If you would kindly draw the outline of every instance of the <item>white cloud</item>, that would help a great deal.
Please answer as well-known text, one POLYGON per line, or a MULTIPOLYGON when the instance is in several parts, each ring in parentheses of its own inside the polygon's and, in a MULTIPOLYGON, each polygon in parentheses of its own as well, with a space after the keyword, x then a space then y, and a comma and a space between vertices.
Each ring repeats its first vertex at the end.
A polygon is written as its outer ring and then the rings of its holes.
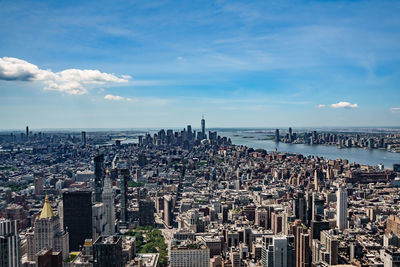
POLYGON ((320 104, 315 107, 317 108, 324 108, 327 106, 324 104, 320 104))
POLYGON ((395 108, 391 108, 390 111, 393 113, 400 113, 400 108, 398 107, 393 107, 395 108))
POLYGON ((21 59, 8 57, 0 58, 0 80, 15 81, 24 81, 41 82, 45 85, 44 90, 52 90, 74 95, 80 95, 88 93, 87 85, 96 85, 108 83, 118 83, 127 82, 132 77, 125 75, 119 77, 113 74, 101 72, 97 70, 68 69, 58 72, 53 72, 50 70, 42 70, 35 65, 21 59))
POLYGON ((109 100, 117 101, 124 100, 124 98, 120 96, 116 95, 115 95, 108 94, 104 96, 104 99, 109 100))
POLYGON ((345 102, 341 101, 342 102, 339 102, 335 104, 331 104, 330 107, 335 108, 357 108, 359 107, 358 104, 353 104, 349 102, 345 102))

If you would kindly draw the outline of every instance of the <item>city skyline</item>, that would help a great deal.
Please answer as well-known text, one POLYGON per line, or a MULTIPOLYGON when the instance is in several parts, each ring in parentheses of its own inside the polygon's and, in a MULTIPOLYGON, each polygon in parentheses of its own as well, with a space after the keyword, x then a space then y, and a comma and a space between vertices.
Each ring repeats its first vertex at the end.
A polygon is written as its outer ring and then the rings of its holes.
POLYGON ((57 3, 43 1, 39 3, 3 1, 0 5, 0 17, 4 19, 0 34, 4 37, 0 46, 0 129, 18 129, 30 124, 32 129, 49 128, 158 128, 189 124, 196 126, 204 112, 208 127, 309 127, 398 126, 400 119, 399 63, 400 55, 398 46, 400 21, 397 17, 400 3, 394 1, 362 2, 347 1, 298 3, 278 2, 235 2, 216 1, 179 3, 164 1, 150 3, 146 2, 104 1, 96 4, 75 2, 57 3))

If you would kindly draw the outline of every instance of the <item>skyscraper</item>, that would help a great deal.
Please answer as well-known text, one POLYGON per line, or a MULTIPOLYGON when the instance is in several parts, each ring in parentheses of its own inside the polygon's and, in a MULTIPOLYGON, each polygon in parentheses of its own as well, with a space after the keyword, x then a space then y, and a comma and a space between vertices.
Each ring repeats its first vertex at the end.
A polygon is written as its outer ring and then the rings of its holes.
POLYGON ((201 139, 205 139, 206 138, 205 129, 205 123, 204 114, 201 121, 201 139))
POLYGON ((155 223, 154 212, 155 207, 154 202, 150 199, 146 199, 144 200, 140 200, 139 203, 139 225, 142 226, 154 226, 155 223))
POLYGON ((63 221, 65 229, 69 232, 69 245, 70 251, 79 251, 81 246, 84 244, 85 239, 91 239, 93 234, 92 217, 92 192, 88 191, 68 191, 63 193, 63 221))
POLYGON ((51 205, 47 196, 46 196, 45 200, 40 216, 35 219, 34 226, 34 233, 29 233, 28 239, 28 261, 35 261, 36 255, 39 252, 43 249, 51 249, 56 252, 61 252, 64 260, 68 258, 69 252, 69 236, 68 232, 61 229, 60 224, 60 219, 58 215, 53 212, 51 205))
POLYGON ((275 132, 275 142, 279 142, 280 140, 279 129, 276 129, 275 132))
POLYGON ((102 196, 103 201, 105 209, 105 215, 107 223, 105 231, 105 235, 113 235, 115 232, 115 216, 114 195, 111 180, 109 174, 108 170, 107 169, 102 196))
POLYGON ((347 221, 347 192, 344 188, 340 187, 337 192, 337 215, 336 213, 337 226, 339 230, 343 230, 346 229, 347 221))
POLYGON ((94 167, 95 181, 94 185, 95 193, 95 202, 102 202, 102 192, 104 180, 104 155, 102 154, 98 154, 94 159, 94 167))
POLYGON ((30 127, 26 126, 26 139, 30 138, 29 137, 29 128, 30 127))
POLYGON ((18 234, 17 221, 12 221, 8 220, 0 219, 0 266, 9 267, 17 267, 21 266, 21 259, 20 242, 18 234))
POLYGON ((120 182, 120 187, 121 197, 120 199, 121 203, 120 208, 121 206, 120 221, 121 226, 127 226, 128 221, 127 210, 127 182, 129 178, 129 170, 127 169, 121 169, 120 182))
POLYGON ((86 133, 87 132, 83 131, 81 133, 81 144, 82 146, 86 146, 86 133))

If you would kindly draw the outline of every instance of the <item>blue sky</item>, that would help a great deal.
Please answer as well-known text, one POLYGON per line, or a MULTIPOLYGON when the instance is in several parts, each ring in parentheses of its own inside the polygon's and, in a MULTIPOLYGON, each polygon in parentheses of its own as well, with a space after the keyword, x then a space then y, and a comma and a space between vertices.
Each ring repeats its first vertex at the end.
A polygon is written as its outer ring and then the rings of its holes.
POLYGON ((14 1, 2 0, 0 6, 0 129, 17 129, 28 125, 32 128, 108 128, 179 127, 188 124, 199 127, 202 112, 209 127, 358 126, 400 126, 400 1, 75 1, 14 1))

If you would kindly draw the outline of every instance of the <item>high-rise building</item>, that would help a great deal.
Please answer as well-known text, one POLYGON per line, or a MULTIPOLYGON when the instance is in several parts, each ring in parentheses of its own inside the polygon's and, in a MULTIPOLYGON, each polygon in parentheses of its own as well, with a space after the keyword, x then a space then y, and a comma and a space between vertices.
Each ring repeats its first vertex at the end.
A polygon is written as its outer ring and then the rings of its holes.
POLYGON ((102 202, 102 192, 104 180, 104 155, 102 154, 98 154, 94 159, 94 168, 95 180, 94 184, 95 196, 95 202, 102 202))
POLYGON ((337 212, 336 214, 337 226, 339 230, 343 230, 346 229, 347 225, 347 192, 345 188, 340 187, 337 192, 337 206, 336 208, 337 212))
POLYGON ((204 114, 201 121, 201 139, 205 139, 206 138, 205 127, 205 123, 204 114))
POLYGON ((112 187, 112 183, 108 172, 107 170, 102 196, 105 212, 105 219, 107 223, 104 232, 105 235, 113 235, 115 232, 115 210, 114 199, 114 195, 112 187))
POLYGON ((26 126, 26 139, 30 138, 29 137, 29 128, 30 127, 26 126))
POLYGON ((321 232, 321 239, 320 237, 321 242, 324 246, 328 254, 326 257, 327 259, 327 263, 330 265, 337 265, 338 263, 338 241, 336 237, 329 231, 326 230, 321 232))
POLYGON ((262 260, 261 262, 263 267, 278 267, 282 266, 289 267, 294 267, 295 263, 294 258, 295 258, 294 243, 294 236, 278 235, 280 236, 273 236, 269 243, 264 244, 262 251, 262 260))
POLYGON ((164 220, 165 224, 169 227, 171 227, 173 222, 173 216, 172 197, 169 195, 165 195, 164 198, 164 220))
POLYGON ((129 178, 129 170, 127 169, 121 169, 120 182, 120 187, 121 197, 120 199, 121 203, 120 208, 121 206, 120 221, 123 225, 126 225, 128 223, 127 204, 127 182, 129 178))
POLYGON ((44 249, 51 249, 56 252, 61 252, 62 256, 64 260, 68 258, 69 252, 69 233, 60 228, 60 219, 58 215, 53 212, 51 205, 47 196, 46 196, 44 204, 42 210, 40 214, 35 220, 34 225, 34 233, 28 233, 27 239, 28 241, 27 248, 28 246, 28 261, 35 261, 37 253, 44 249))
POLYGON ((82 131, 81 134, 81 144, 82 146, 86 146, 86 140, 87 142, 86 137, 86 131, 82 131))
POLYGON ((21 263, 21 252, 20 241, 18 233, 18 226, 17 221, 6 220, 4 219, 0 219, 0 266, 9 267, 18 267, 22 266, 21 263))
POLYGON ((94 260, 93 267, 123 267, 122 248, 122 236, 113 235, 111 236, 101 236, 97 239, 93 245, 94 260))
POLYGON ((293 128, 289 127, 289 134, 288 138, 289 136, 289 141, 292 142, 293 140, 293 136, 292 129, 293 128))
POLYGON ((91 239, 92 237, 93 226, 92 217, 92 192, 88 191, 68 191, 63 193, 63 225, 67 230, 69 234, 69 247, 70 251, 79 251, 81 246, 84 244, 85 239, 91 239))
POLYGON ((302 223, 306 223, 307 219, 306 214, 306 200, 303 192, 296 192, 293 199, 293 208, 296 219, 300 219, 302 223))
POLYGON ((275 132, 275 142, 279 142, 280 140, 279 129, 276 129, 275 132))
POLYGON ((189 141, 192 140, 192 133, 193 135, 191 125, 187 125, 187 129, 186 134, 187 134, 187 138, 189 141))
POLYGON ((293 233, 295 237, 295 251, 296 255, 295 260, 296 258, 296 267, 311 267, 311 257, 310 240, 310 236, 308 233, 307 228, 303 225, 302 225, 300 220, 296 221, 294 225, 293 231, 294 229, 293 233))
POLYGON ((154 226, 155 223, 154 212, 155 207, 154 202, 150 199, 146 199, 144 200, 140 200, 139 203, 139 225, 142 226, 154 226))

